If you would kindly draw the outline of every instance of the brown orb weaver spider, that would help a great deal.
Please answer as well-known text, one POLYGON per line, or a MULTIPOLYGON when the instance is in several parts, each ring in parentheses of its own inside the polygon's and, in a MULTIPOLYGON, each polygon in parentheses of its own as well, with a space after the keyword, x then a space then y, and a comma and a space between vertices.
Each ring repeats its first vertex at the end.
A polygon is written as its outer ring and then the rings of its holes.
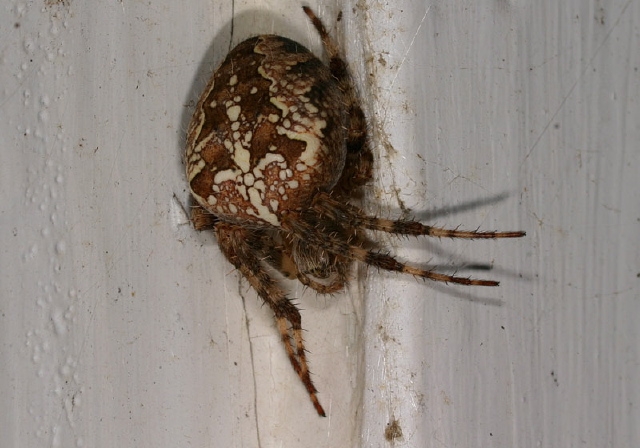
POLYGON ((329 58, 328 67, 302 45, 281 36, 263 35, 246 40, 234 48, 214 73, 199 101, 188 129, 186 151, 186 170, 191 192, 197 203, 191 215, 196 230, 214 229, 222 252, 243 275, 274 313, 277 327, 291 363, 307 390, 318 414, 325 415, 309 372, 302 334, 301 315, 273 274, 273 269, 325 295, 342 290, 348 280, 350 266, 355 260, 387 271, 396 271, 431 280, 468 285, 497 286, 499 282, 451 276, 406 265, 387 254, 372 250, 372 242, 364 231, 376 231, 405 235, 462 238, 513 238, 525 236, 524 232, 487 232, 441 229, 406 220, 389 220, 367 215, 348 201, 354 192, 372 178, 373 158, 368 139, 366 121, 344 59, 322 23, 307 6, 305 12, 318 32, 329 58))

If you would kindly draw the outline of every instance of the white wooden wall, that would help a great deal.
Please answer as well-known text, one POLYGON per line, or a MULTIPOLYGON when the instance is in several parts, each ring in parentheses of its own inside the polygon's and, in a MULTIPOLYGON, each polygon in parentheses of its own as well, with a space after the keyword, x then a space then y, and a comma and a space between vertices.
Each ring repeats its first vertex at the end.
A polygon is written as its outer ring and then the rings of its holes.
POLYGON ((282 348, 270 313, 220 254, 212 234, 193 232, 183 210, 189 199, 181 161, 185 129, 203 84, 231 46, 258 32, 285 34, 320 52, 320 42, 297 1, 52 1, 8 0, 0 12, 0 232, 0 438, 2 447, 578 447, 628 447, 640 445, 640 293, 640 2, 636 0, 498 0, 309 2, 344 46, 371 122, 377 169, 375 183, 366 191, 365 208, 385 216, 414 216, 439 225, 528 231, 526 239, 507 241, 433 241, 379 237, 401 259, 423 265, 459 266, 461 274, 501 280, 499 289, 437 285, 361 267, 346 294, 322 298, 291 283, 292 297, 299 297, 314 378, 329 417, 317 417, 282 348), (387 442, 384 430, 394 420, 403 436, 387 442), (492 270, 467 270, 465 265, 488 265, 492 270))

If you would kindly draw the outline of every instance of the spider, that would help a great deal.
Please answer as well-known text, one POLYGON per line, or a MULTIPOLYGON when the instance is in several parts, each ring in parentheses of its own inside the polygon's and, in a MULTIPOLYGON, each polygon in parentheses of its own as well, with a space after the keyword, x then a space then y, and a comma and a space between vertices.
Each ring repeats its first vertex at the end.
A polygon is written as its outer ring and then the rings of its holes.
POLYGON ((304 11, 319 34, 329 60, 328 67, 301 44, 277 35, 262 35, 245 40, 233 49, 214 73, 198 102, 187 132, 186 170, 191 192, 197 204, 192 209, 191 218, 196 230, 214 229, 221 250, 231 264, 238 269, 274 313, 275 322, 291 364, 303 383, 318 414, 325 416, 308 368, 300 313, 278 281, 278 272, 322 294, 330 294, 342 290, 348 280, 350 267, 355 260, 384 270, 401 272, 425 279, 466 285, 497 286, 498 282, 447 275, 406 265, 390 255, 376 250, 366 231, 376 231, 402 235, 462 238, 513 238, 525 236, 524 232, 489 232, 453 230, 431 227, 411 220, 390 220, 368 215, 349 201, 357 190, 371 179, 373 158, 368 139, 366 121, 346 65, 338 48, 319 19, 309 7, 303 7, 304 11))

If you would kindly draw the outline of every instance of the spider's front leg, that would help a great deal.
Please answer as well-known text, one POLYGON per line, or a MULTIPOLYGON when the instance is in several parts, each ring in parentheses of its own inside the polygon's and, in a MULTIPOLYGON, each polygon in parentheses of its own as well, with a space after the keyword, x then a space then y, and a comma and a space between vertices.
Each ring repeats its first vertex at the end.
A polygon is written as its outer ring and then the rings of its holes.
POLYGON ((297 373, 308 391, 312 402, 319 415, 325 416, 325 413, 317 398, 317 391, 310 377, 302 335, 301 316, 299 310, 286 296, 283 290, 264 268, 261 260, 264 244, 263 239, 265 234, 236 225, 219 221, 215 225, 219 246, 227 258, 245 277, 256 291, 260 297, 274 311, 277 327, 293 368, 297 373))

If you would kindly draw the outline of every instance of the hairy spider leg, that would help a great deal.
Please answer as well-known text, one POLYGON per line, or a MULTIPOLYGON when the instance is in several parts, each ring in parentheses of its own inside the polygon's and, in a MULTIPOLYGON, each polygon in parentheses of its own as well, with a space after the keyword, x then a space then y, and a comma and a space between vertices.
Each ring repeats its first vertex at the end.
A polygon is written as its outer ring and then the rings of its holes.
POLYGON ((276 325, 279 331, 291 364, 305 386, 312 402, 319 416, 325 416, 325 412, 317 397, 317 391, 310 376, 302 334, 301 317, 299 310, 286 296, 283 290, 277 283, 266 271, 260 260, 256 255, 255 245, 259 246, 261 242, 256 242, 251 230, 229 223, 219 222, 215 225, 219 246, 226 257, 244 276, 255 289, 262 300, 269 305, 275 315, 276 325), (293 346, 292 341, 295 345, 295 351, 293 346))
POLYGON ((373 155, 369 146, 366 119, 359 100, 358 94, 354 86, 346 63, 338 47, 326 30, 322 22, 311 9, 305 6, 303 10, 307 14, 318 33, 329 58, 329 67, 332 74, 337 81, 343 93, 348 119, 348 130, 346 142, 347 153, 344 171, 335 189, 348 196, 357 188, 365 184, 372 178, 373 162, 373 155))
POLYGON ((216 216, 198 204, 194 204, 191 208, 190 219, 193 224, 194 228, 199 231, 206 230, 211 230, 215 228, 215 224, 220 220, 216 216))
POLYGON ((343 289, 347 279, 347 276, 342 273, 338 271, 337 277, 328 284, 324 284, 312 279, 308 275, 298 272, 297 279, 304 285, 313 289, 321 294, 333 294, 338 292, 343 289))

